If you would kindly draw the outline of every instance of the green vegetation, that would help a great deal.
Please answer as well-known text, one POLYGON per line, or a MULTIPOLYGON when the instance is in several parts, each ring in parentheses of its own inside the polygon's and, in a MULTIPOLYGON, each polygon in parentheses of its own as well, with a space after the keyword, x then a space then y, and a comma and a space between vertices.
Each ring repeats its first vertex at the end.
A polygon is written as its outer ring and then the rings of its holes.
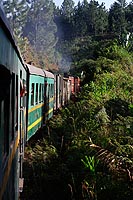
MULTIPOLYGON (((27 158, 25 164, 25 171, 26 189, 24 189, 24 194, 29 196, 27 197, 34 200, 34 188, 30 192, 32 182, 29 178, 29 174, 28 167, 32 172, 32 176, 34 179, 34 183, 41 179, 41 183, 36 186, 37 195, 46 194, 45 199, 68 199, 109 200, 118 200, 122 199, 127 200, 131 199, 133 192, 132 186, 133 160, 133 89, 133 76, 132 65, 133 61, 132 54, 129 52, 115 41, 109 41, 105 43, 99 43, 94 50, 98 57, 94 59, 87 59, 78 66, 77 70, 77 74, 80 68, 84 71, 82 91, 77 98, 77 102, 75 103, 71 102, 67 108, 62 109, 60 113, 51 120, 48 125, 49 129, 48 134, 43 132, 42 140, 36 144, 36 142, 28 149, 26 151, 27 158)), ((41 199, 40 195, 37 199, 41 199)))

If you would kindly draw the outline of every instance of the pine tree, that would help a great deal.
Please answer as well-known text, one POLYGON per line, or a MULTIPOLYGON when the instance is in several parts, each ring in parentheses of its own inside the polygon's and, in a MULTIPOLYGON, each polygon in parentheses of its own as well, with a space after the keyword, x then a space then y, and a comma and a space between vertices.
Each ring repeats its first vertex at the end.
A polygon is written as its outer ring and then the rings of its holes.
POLYGON ((102 3, 103 4, 99 5, 97 9, 99 9, 97 11, 98 13, 95 26, 95 32, 96 34, 100 34, 107 33, 108 25, 108 13, 106 9, 105 8, 104 4, 102 3))
POLYGON ((88 14, 88 4, 86 0, 81 4, 79 1, 77 7, 75 7, 74 19, 74 29, 73 27, 74 32, 74 36, 76 37, 80 37, 84 36, 87 32, 87 28, 88 14))
POLYGON ((128 24, 127 29, 129 32, 133 33, 133 4, 131 3, 126 7, 126 11, 124 12, 126 12, 125 16, 126 14, 126 19, 128 24))
MULTIPOLYGON (((33 0, 31 1, 30 2, 30 9, 29 11, 26 25, 24 29, 24 36, 26 36, 29 40, 31 44, 35 50, 40 56, 41 54, 41 60, 44 60, 44 57, 47 55, 52 62, 55 58, 55 47, 57 40, 56 36, 56 32, 57 30, 56 25, 54 22, 54 7, 55 9, 53 2, 49 0, 33 0)), ((41 65, 43 62, 44 61, 40 61, 41 65)))
POLYGON ((97 1, 93 0, 91 0, 89 4, 89 12, 88 10, 89 14, 88 12, 89 16, 89 25, 88 23, 89 27, 89 32, 92 34, 96 34, 96 26, 97 18, 99 17, 98 14, 98 7, 99 5, 97 1))
POLYGON ((125 39, 127 32, 127 22, 125 13, 126 9, 126 1, 124 0, 116 0, 118 1, 114 3, 111 7, 109 13, 109 27, 110 31, 116 34, 120 40, 120 41, 123 45, 125 43, 125 39))
POLYGON ((16 38, 19 39, 22 35, 22 30, 25 25, 27 16, 28 8, 28 2, 27 4, 26 0, 2 0, 3 6, 8 19, 11 27, 13 31, 16 38))
POLYGON ((74 1, 72 0, 64 0, 61 6, 61 13, 65 18, 69 19, 73 16, 74 10, 74 1))

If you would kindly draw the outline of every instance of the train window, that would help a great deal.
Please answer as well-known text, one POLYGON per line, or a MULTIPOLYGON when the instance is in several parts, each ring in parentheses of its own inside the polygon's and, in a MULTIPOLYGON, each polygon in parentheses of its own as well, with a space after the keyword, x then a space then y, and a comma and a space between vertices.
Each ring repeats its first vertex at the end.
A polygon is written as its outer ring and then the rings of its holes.
POLYGON ((54 84, 52 84, 52 96, 54 96, 54 84))
POLYGON ((36 105, 38 102, 38 83, 36 83, 36 105))
POLYGON ((16 103, 15 101, 16 105, 15 107, 16 111, 16 118, 15 129, 17 132, 18 128, 18 75, 16 75, 16 103))
POLYGON ((9 89, 6 97, 4 101, 4 155, 7 156, 9 151, 9 120, 10 112, 9 114, 10 100, 10 92, 9 89))
MULTIPOLYGON (((0 158, 3 162, 4 150, 4 108, 3 110, 4 105, 4 101, 2 101, 0 106, 1 106, 0 112, 1 116, 1 120, 0 133, 1 133, 0 136, 1 143, 0 154, 0 158)), ((0 163, 0 167, 1 165, 3 163, 0 163)))
POLYGON ((26 86, 26 82, 23 78, 23 86, 24 90, 23 101, 23 106, 26 107, 26 100, 27 90, 26 86))
POLYGON ((20 97, 25 97, 27 93, 27 91, 25 90, 27 90, 26 86, 26 82, 23 78, 23 82, 21 79, 20 84, 20 97))
POLYGON ((48 96, 50 99, 51 89, 50 91, 51 87, 50 89, 50 84, 48 84, 48 96))
POLYGON ((0 96, 1 116, 1 124, 0 136, 1 150, 1 154, 3 158, 3 164, 5 163, 7 156, 9 152, 9 119, 11 117, 10 114, 10 96, 10 92, 11 76, 10 72, 7 68, 2 65, 0 65, 0 92, 1 90, 0 96))
POLYGON ((14 130, 15 126, 15 75, 13 72, 12 77, 12 86, 11 101, 11 111, 12 123, 11 127, 12 127, 11 135, 12 133, 11 139, 14 140, 14 134, 15 128, 14 130))
POLYGON ((48 86, 47 81, 45 81, 44 90, 44 96, 46 99, 48 92, 48 86))
POLYGON ((51 99, 51 84, 49 84, 49 96, 51 99))
POLYGON ((53 84, 51 84, 51 97, 53 97, 53 84))
POLYGON ((53 85, 51 83, 51 97, 53 97, 53 85))
POLYGON ((1 100, 0 102, 0 129, 1 127, 1 100))
POLYGON ((51 90, 50 93, 52 98, 52 84, 49 86, 51 86, 50 89, 51 90))
POLYGON ((34 104, 34 83, 32 83, 31 88, 31 106, 35 105, 34 104))
POLYGON ((22 79, 22 70, 20 70, 20 79, 22 79))
POLYGON ((43 102, 44 92, 44 85, 42 83, 42 91, 41 95, 43 95, 41 97, 43 102))
POLYGON ((42 98, 41 99, 42 95, 41 93, 42 91, 42 84, 39 84, 39 102, 41 102, 42 98))

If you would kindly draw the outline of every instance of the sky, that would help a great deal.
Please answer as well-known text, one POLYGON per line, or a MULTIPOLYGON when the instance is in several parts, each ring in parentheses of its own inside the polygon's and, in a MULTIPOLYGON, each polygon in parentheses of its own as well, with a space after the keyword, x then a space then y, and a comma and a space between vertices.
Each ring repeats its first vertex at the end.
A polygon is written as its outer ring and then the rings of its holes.
MULTIPOLYGON (((105 4, 106 9, 109 9, 111 5, 116 1, 114 0, 95 0, 99 2, 100 5, 103 1, 105 4)), ((60 6, 64 0, 52 0, 55 2, 56 6, 60 6)), ((72 0, 75 2, 75 7, 79 1, 79 0, 72 0)), ((131 0, 126 0, 127 3, 131 2, 131 0)), ((80 2, 84 1, 82 0, 80 0, 80 2)), ((90 2, 90 0, 87 1, 90 2)))

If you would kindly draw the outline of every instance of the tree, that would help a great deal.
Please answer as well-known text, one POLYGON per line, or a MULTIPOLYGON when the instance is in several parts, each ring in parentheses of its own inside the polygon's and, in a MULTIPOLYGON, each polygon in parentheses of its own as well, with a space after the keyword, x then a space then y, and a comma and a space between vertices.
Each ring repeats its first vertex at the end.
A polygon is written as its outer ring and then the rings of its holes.
POLYGON ((52 1, 48 0, 45 1, 41 0, 35 1, 37 0, 32 0, 30 3, 30 9, 28 13, 28 16, 26 25, 24 29, 24 36, 26 36, 29 40, 31 44, 35 50, 40 56, 41 54, 41 61, 39 62, 43 63, 44 57, 47 56, 49 57, 49 60, 54 62, 55 58, 55 46, 57 42, 56 34, 57 30, 56 26, 54 22, 54 5, 52 1))
POLYGON ((126 6, 127 5, 126 0, 117 0, 117 2, 121 7, 122 8, 124 9, 126 6))
POLYGON ((106 9, 105 10, 105 6, 103 2, 100 6, 99 4, 98 11, 98 13, 95 26, 95 33, 98 34, 102 34, 107 32, 108 24, 108 13, 106 9))
POLYGON ((75 7, 75 10, 73 18, 74 22, 74 26, 73 30, 74 30, 73 32, 75 37, 84 36, 87 32, 87 26, 86 22, 88 19, 87 15, 88 11, 88 3, 84 1, 82 4, 79 1, 77 7, 75 7))
POLYGON ((72 0, 64 0, 61 6, 61 14, 66 18, 71 19, 69 18, 73 16, 74 6, 74 1, 72 0))
POLYGON ((74 21, 74 31, 77 36, 84 36, 90 34, 90 35, 95 34, 95 35, 100 34, 104 34, 102 33, 107 32, 108 22, 108 14, 103 3, 100 6, 97 1, 93 0, 90 1, 90 3, 87 2, 87 0, 84 0, 81 5, 80 1, 77 6, 76 8, 75 6, 74 21), (76 28, 76 32, 75 30, 76 28))
POLYGON ((116 34, 119 38, 121 43, 124 44, 125 40, 125 37, 127 33, 127 23, 125 15, 125 10, 126 2, 123 0, 119 0, 113 4, 110 9, 109 14, 109 28, 110 32, 112 32, 116 34))
POLYGON ((8 19, 12 29, 13 30, 15 35, 18 41, 22 35, 22 30, 25 25, 26 21, 27 14, 28 10, 29 9, 28 4, 26 0, 3 0, 2 3, 3 1, 3 6, 8 19))
POLYGON ((39 58, 39 57, 31 45, 28 39, 29 38, 24 38, 23 42, 24 41, 22 44, 20 42, 20 46, 19 46, 21 50, 22 55, 25 62, 31 64, 35 66, 40 67, 39 58))
POLYGON ((89 28, 89 32, 92 34, 96 34, 96 23, 98 15, 98 7, 99 5, 97 1, 93 0, 91 0, 89 4, 89 12, 88 10, 89 14, 89 22, 88 26, 89 28))
POLYGON ((125 16, 126 15, 127 24, 128 28, 127 26, 128 31, 132 33, 133 31, 133 4, 131 3, 126 7, 126 11, 124 12, 126 12, 125 16))

